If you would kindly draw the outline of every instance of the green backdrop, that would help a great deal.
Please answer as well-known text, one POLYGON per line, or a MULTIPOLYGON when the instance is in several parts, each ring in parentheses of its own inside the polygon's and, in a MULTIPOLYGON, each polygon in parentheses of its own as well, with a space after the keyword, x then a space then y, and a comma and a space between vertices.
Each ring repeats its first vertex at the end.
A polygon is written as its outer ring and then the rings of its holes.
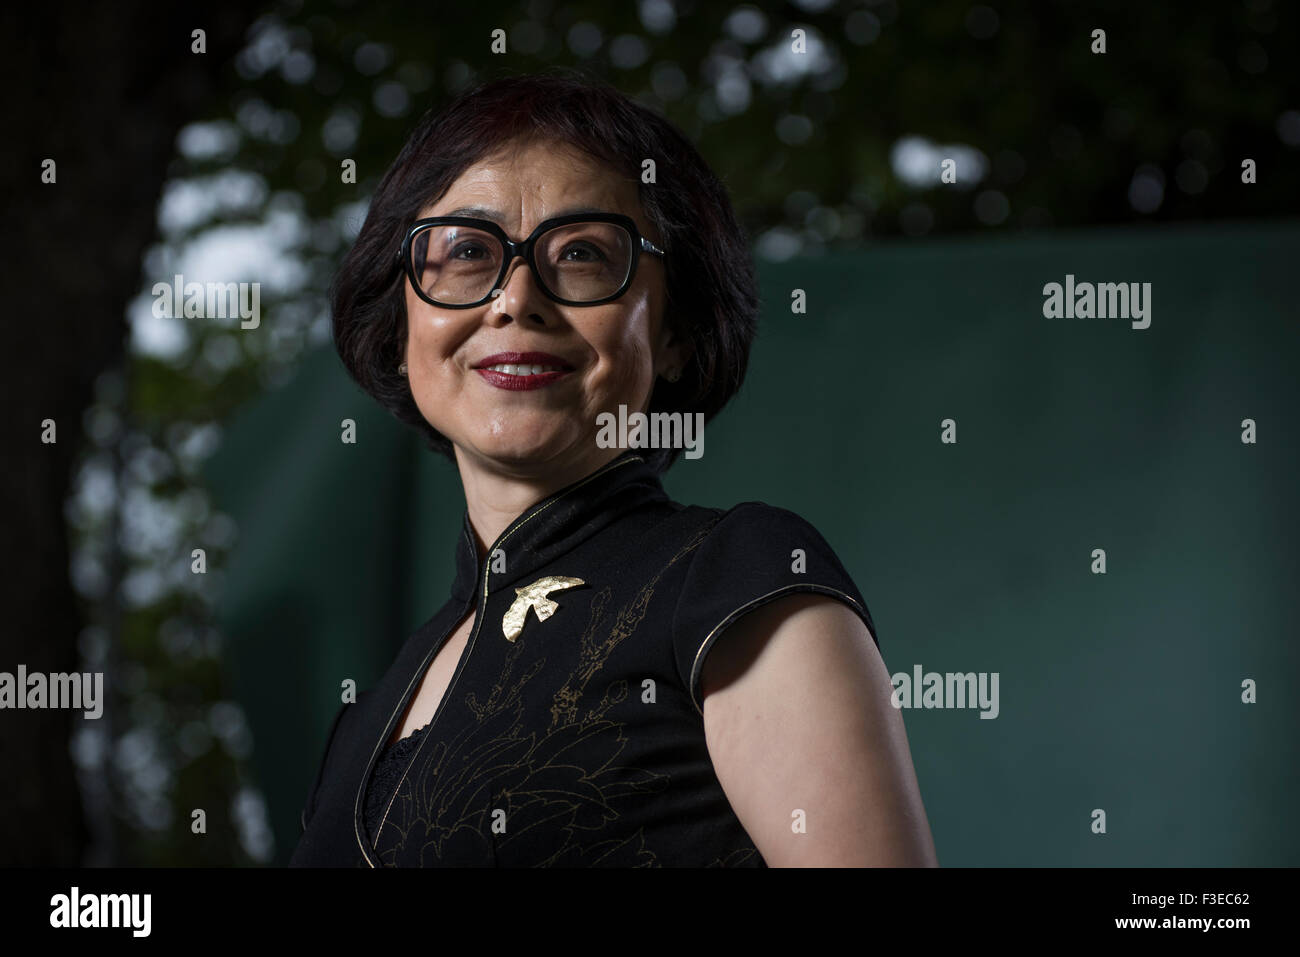
MULTIPOLYGON (((889 671, 998 672, 1001 715, 981 721, 978 710, 907 710, 902 714, 942 865, 1297 865, 1300 845, 1294 814, 1298 782, 1295 618, 1300 567, 1297 514, 1295 250, 1300 249, 1300 223, 1075 232, 878 245, 758 267, 764 308, 745 388, 706 432, 703 458, 679 461, 663 482, 677 501, 724 507, 754 499, 795 510, 821 529, 868 599, 889 671), (1044 319, 1045 282, 1151 282, 1152 326, 1137 331, 1122 319, 1044 319), (941 420, 956 420, 957 444, 941 444, 941 420), (791 313, 791 290, 807 291, 807 314, 791 313), (1240 441, 1244 418, 1257 422, 1257 444, 1240 441), (1107 574, 1093 574, 1093 548, 1106 549, 1107 574), (1241 702, 1246 678, 1258 682, 1258 703, 1241 702), (1093 808, 1106 810, 1106 834, 1091 831, 1093 808)), ((255 737, 254 768, 270 805, 279 861, 287 860, 344 677, 365 688, 383 672, 399 644, 446 600, 464 501, 453 465, 429 452, 349 381, 331 350, 309 356, 292 382, 241 411, 207 473, 219 506, 238 521, 241 536, 223 571, 222 620, 232 692, 246 709, 255 737), (357 420, 357 444, 340 442, 341 419, 357 420)))

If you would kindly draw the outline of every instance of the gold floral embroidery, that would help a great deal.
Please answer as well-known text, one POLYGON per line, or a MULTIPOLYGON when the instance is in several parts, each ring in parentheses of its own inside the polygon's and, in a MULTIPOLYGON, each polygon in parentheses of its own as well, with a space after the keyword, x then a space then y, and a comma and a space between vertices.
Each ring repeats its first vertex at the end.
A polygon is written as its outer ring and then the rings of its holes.
MULTIPOLYGON (((539 866, 661 866, 655 852, 646 846, 642 830, 600 841, 600 833, 621 817, 621 809, 669 787, 670 776, 617 763, 627 743, 626 724, 607 718, 607 711, 627 698, 627 681, 613 680, 585 714, 579 714, 588 684, 597 678, 613 650, 634 634, 648 612, 657 585, 665 572, 699 545, 707 529, 685 543, 610 621, 607 610, 614 589, 608 584, 591 596, 587 626, 578 639, 578 662, 551 699, 549 727, 541 731, 535 722, 541 710, 536 702, 526 708, 523 689, 540 674, 552 652, 532 647, 528 667, 515 672, 527 643, 514 643, 507 652, 501 674, 482 701, 472 690, 458 696, 474 718, 450 739, 424 742, 429 752, 411 767, 412 776, 396 798, 384 830, 398 836, 381 841, 381 861, 392 866, 418 845, 420 864, 436 864, 443 860, 492 862, 498 852, 507 853, 512 842, 541 829, 555 849, 539 866), (506 832, 494 834, 492 814, 498 809, 505 812, 506 832)), ((727 856, 728 863, 738 863, 754 851, 743 849, 727 856)))

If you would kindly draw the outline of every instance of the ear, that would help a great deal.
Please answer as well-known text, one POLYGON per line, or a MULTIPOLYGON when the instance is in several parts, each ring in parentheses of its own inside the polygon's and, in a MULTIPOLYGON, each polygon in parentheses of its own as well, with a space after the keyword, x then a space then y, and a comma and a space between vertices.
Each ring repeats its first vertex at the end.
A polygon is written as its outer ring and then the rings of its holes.
POLYGON ((662 377, 674 369, 682 370, 693 354, 694 345, 689 338, 677 334, 669 323, 665 322, 660 330, 656 351, 655 374, 662 377))

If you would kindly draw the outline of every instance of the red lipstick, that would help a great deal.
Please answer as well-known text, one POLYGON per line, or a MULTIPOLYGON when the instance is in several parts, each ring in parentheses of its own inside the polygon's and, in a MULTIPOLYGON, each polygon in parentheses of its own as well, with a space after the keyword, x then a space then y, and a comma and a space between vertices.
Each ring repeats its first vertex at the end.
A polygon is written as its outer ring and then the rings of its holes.
POLYGON ((503 352, 490 355, 478 361, 473 367, 485 381, 496 387, 510 391, 521 391, 541 388, 560 380, 573 371, 573 366, 558 356, 542 352, 503 352), (514 373, 486 368, 499 365, 553 367, 553 371, 514 373))

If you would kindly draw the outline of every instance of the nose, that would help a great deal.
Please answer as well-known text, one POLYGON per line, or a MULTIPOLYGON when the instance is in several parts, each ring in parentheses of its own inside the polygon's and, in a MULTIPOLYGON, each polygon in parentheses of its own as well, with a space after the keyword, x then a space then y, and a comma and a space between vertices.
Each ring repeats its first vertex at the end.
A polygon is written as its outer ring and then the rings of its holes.
POLYGON ((499 292, 491 299, 490 308, 491 312, 517 318, 530 315, 542 318, 543 314, 538 309, 544 310, 549 300, 542 291, 536 278, 522 254, 517 254, 509 265, 507 273, 499 287, 499 292), (523 274, 517 283, 515 279, 519 274, 523 274))

